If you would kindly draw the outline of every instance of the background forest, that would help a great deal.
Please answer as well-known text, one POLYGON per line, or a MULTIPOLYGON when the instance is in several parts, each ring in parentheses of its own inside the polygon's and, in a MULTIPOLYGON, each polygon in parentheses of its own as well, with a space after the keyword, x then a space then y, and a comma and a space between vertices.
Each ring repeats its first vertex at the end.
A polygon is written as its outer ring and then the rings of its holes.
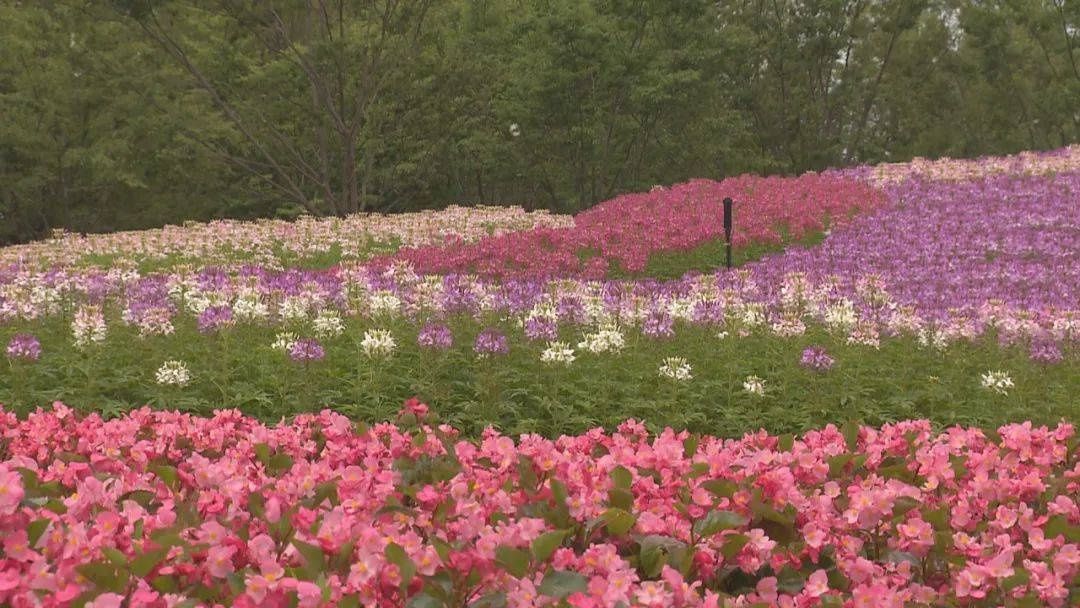
POLYGON ((1080 0, 286 0, 0 0, 0 244, 30 240, 60 227, 77 231, 135 229, 195 219, 394 212, 462 203, 513 204, 571 213, 622 192, 699 177, 716 178, 746 172, 793 174, 833 166, 906 160, 916 156, 973 156, 1058 147, 1080 140, 1080 0))

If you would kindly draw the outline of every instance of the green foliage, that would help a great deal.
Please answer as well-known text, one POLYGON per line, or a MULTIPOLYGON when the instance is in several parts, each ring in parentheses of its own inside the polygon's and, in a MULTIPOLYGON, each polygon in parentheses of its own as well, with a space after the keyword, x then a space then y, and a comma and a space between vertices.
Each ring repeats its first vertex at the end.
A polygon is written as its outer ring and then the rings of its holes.
MULTIPOLYGON (((143 404, 204 414, 220 408, 236 408, 270 422, 300 412, 331 408, 368 423, 392 418, 406 399, 417 394, 447 422, 474 436, 489 424, 511 433, 538 432, 548 436, 581 432, 597 425, 611 428, 630 417, 645 420, 652 430, 669 426, 734 437, 754 428, 787 434, 855 419, 871 424, 924 417, 941 426, 957 424, 993 427, 1009 421, 1031 420, 1037 424, 1080 419, 1075 396, 1080 389, 1075 352, 1066 352, 1066 361, 1050 367, 1031 362, 1023 347, 1001 348, 992 337, 952 345, 944 352, 919 348, 914 338, 883 339, 880 349, 847 344, 844 338, 813 327, 802 337, 782 338, 762 333, 719 339, 712 330, 680 323, 672 340, 654 340, 635 333, 627 333, 627 347, 620 354, 577 353, 577 360, 568 366, 542 364, 538 358, 547 344, 529 342, 519 330, 511 331, 509 355, 479 359, 471 352, 472 341, 483 325, 469 318, 451 319, 456 345, 443 353, 417 348, 415 324, 388 320, 374 326, 392 330, 400 347, 389 359, 368 359, 358 348, 359 337, 373 323, 351 319, 343 336, 325 341, 326 359, 302 365, 271 348, 273 333, 256 326, 239 326, 219 336, 200 335, 190 319, 178 323, 174 335, 140 338, 134 329, 113 322, 105 343, 80 350, 71 345, 68 325, 59 319, 35 323, 32 330, 42 342, 43 354, 38 362, 0 361, 0 403, 21 414, 60 399, 76 408, 114 416, 143 404), (191 383, 183 388, 157 385, 154 374, 164 360, 184 360, 192 373, 191 383), (837 362, 832 370, 820 374, 798 365, 803 348, 821 344, 837 362), (658 367, 669 356, 686 357, 693 368, 693 379, 682 384, 659 376, 658 367), (980 375, 991 369, 1009 371, 1016 385, 1006 396, 981 388, 980 375), (765 397, 746 394, 741 384, 751 374, 766 380, 765 397)), ((288 470, 292 462, 267 448, 258 448, 260 458, 271 472, 288 470)), ((623 493, 631 480, 616 470, 609 505, 626 510, 623 493)), ((0 344, 29 327, 16 325, 0 329, 0 344)), ((581 336, 564 327, 560 339, 576 345, 581 336)), ((434 478, 454 473, 433 469, 427 473, 434 478)), ((853 464, 847 461, 835 463, 838 470, 853 464)), ((709 488, 721 496, 728 488, 709 488)))
POLYGON ((287 217, 430 208, 452 202, 505 203, 571 212, 623 192, 699 177, 721 177, 748 171, 792 173, 851 163, 906 160, 914 156, 973 156, 1062 146, 1080 139, 1079 4, 1061 1, 960 3, 953 0, 731 2, 650 0, 486 0, 337 2, 210 2, 206 0, 59 0, 0 3, 0 237, 0 244, 37 238, 61 227, 81 232, 129 229, 217 217, 287 217))

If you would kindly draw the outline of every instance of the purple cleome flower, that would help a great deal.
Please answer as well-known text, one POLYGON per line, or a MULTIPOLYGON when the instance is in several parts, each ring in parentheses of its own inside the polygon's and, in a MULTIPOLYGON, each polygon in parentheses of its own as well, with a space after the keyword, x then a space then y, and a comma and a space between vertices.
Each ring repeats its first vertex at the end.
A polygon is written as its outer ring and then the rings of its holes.
POLYGON ((35 361, 39 359, 42 351, 40 342, 35 336, 28 334, 16 334, 10 340, 6 349, 6 353, 9 359, 31 361, 35 361))
POLYGON ((525 321, 524 328, 525 336, 532 340, 555 341, 558 337, 558 322, 552 319, 544 317, 531 317, 525 321))
POLYGON ((443 350, 451 347, 453 343, 453 335, 451 330, 446 326, 441 324, 429 323, 422 328, 418 334, 417 343, 423 347, 443 350))
POLYGON ((203 333, 209 333, 214 332, 226 327, 230 327, 235 324, 232 308, 224 305, 207 307, 199 316, 197 321, 199 331, 203 333))
POLYGON ((830 369, 834 365, 835 361, 832 357, 828 355, 824 348, 819 346, 810 346, 804 350, 801 357, 800 364, 805 367, 812 370, 822 372, 830 369))
POLYGON ((484 355, 490 355, 492 354, 501 355, 509 353, 509 346, 507 336, 499 330, 493 328, 489 328, 482 331, 477 337, 474 344, 474 350, 477 354, 484 355))
POLYGON ((316 340, 308 338, 299 339, 292 343, 289 348, 289 356, 294 361, 307 363, 308 362, 322 360, 325 356, 325 351, 321 344, 316 340))

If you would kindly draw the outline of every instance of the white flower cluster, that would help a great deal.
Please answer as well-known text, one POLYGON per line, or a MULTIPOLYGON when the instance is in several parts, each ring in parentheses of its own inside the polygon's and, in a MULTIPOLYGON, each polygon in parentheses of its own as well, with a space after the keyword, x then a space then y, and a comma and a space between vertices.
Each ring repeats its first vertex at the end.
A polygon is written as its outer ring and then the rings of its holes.
POLYGON ((925 349, 931 347, 938 350, 945 350, 948 345, 948 337, 942 332, 926 328, 918 330, 917 338, 918 344, 925 349))
POLYGON ((292 332, 279 332, 275 337, 274 342, 270 345, 273 349, 284 352, 288 352, 294 343, 298 340, 298 336, 292 332))
POLYGON ((93 343, 98 343, 105 340, 107 329, 104 317, 99 307, 86 306, 79 309, 75 314, 71 326, 75 345, 81 348, 93 343))
POLYGON ((178 386, 185 386, 191 380, 191 375, 185 363, 177 360, 169 360, 162 364, 156 373, 156 382, 161 385, 178 386))
POLYGON ((578 343, 578 348, 594 353, 619 352, 625 345, 625 340, 623 335, 617 328, 611 327, 599 328, 597 332, 585 334, 582 341, 578 343))
POLYGON ((344 332, 344 323, 341 317, 336 311, 326 309, 319 312, 313 321, 314 333, 321 339, 326 339, 339 336, 344 332))
POLYGON ((763 379, 755 375, 752 375, 747 377, 743 384, 743 389, 746 393, 757 396, 762 397, 764 396, 766 391, 765 382, 763 379))
POLYGON ((371 295, 368 303, 369 307, 369 311, 372 316, 387 315, 385 316, 394 317, 399 313, 402 302, 397 296, 388 291, 377 291, 371 295))
POLYGON ((1008 395, 1008 390, 1014 387, 1014 382, 1007 372, 1003 371, 989 371, 981 375, 981 384, 984 389, 991 390, 1003 395, 1008 395))
POLYGON ((547 347, 541 354, 540 358, 543 363, 559 363, 565 365, 569 365, 576 359, 575 352, 566 342, 550 342, 547 347))
POLYGON ((669 357, 664 359, 662 364, 659 369, 659 376, 678 381, 688 381, 693 377, 691 373, 692 369, 690 365, 686 359, 682 357, 669 357))
POLYGON ((393 353, 396 348, 396 342, 392 334, 389 330, 381 329, 366 330, 361 343, 361 347, 365 355, 372 358, 377 357, 386 357, 393 353))
POLYGON ((236 318, 241 320, 248 321, 266 319, 269 315, 269 308, 266 303, 261 300, 257 294, 253 293, 248 293, 239 297, 232 306, 233 313, 236 318))
POLYGON ((805 333, 806 327, 802 320, 797 317, 791 316, 783 316, 771 324, 770 328, 774 334, 783 337, 792 337, 801 335, 805 333))
POLYGON ((847 331, 854 327, 858 320, 852 301, 845 297, 836 303, 828 306, 825 311, 824 318, 824 322, 830 329, 843 331, 847 331))
POLYGON ((305 320, 308 314, 309 303, 303 298, 294 296, 290 296, 283 299, 279 304, 278 313, 281 318, 286 322, 293 321, 297 322, 305 320))

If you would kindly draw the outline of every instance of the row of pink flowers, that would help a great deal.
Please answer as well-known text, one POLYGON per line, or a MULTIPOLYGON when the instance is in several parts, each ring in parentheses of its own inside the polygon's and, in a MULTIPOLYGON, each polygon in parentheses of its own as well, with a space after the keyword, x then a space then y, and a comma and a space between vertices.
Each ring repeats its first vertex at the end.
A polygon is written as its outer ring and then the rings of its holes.
POLYGON ((207 418, 143 409, 107 422, 95 415, 80 417, 60 403, 22 419, 0 412, 0 604, 18 607, 81 604, 98 607, 206 605, 261 606, 576 606, 790 606, 896 607, 916 605, 1075 606, 1080 596, 1080 454, 1073 426, 1008 425, 994 432, 956 427, 936 434, 925 420, 876 427, 829 427, 797 437, 752 433, 734 441, 667 430, 652 436, 639 422, 627 421, 611 434, 599 429, 572 438, 506 437, 491 429, 478 441, 461 441, 452 427, 435 424, 425 404, 409 401, 396 423, 362 427, 329 411, 269 427, 231 410, 207 418))
POLYGON ((407 248, 378 261, 406 260, 420 273, 453 273, 470 272, 492 277, 562 277, 603 278, 617 267, 629 272, 643 272, 651 255, 660 252, 685 251, 724 237, 722 200, 728 196, 736 202, 733 244, 740 249, 752 244, 779 244, 784 236, 795 239, 824 230, 829 222, 834 226, 854 214, 878 206, 884 201, 883 195, 862 182, 836 172, 824 174, 810 173, 794 178, 743 175, 719 181, 695 180, 665 188, 654 188, 651 192, 626 194, 600 204, 574 217, 574 226, 565 228, 542 227, 485 238, 473 243, 407 248))

